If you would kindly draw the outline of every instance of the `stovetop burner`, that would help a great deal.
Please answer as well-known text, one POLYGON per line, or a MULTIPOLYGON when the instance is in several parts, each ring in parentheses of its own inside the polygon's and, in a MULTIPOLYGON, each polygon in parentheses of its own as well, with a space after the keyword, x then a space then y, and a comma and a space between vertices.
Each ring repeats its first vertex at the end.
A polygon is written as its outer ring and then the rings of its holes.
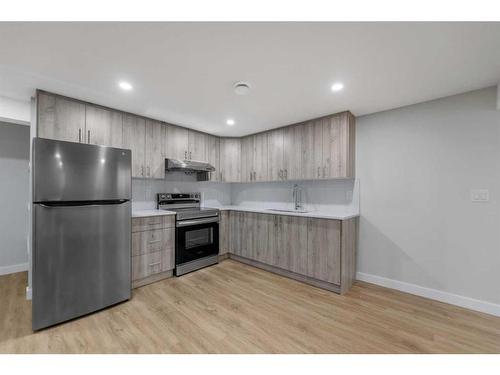
POLYGON ((211 217, 215 217, 219 215, 219 210, 214 208, 201 208, 201 193, 157 193, 157 208, 176 212, 176 221, 191 219, 211 217))

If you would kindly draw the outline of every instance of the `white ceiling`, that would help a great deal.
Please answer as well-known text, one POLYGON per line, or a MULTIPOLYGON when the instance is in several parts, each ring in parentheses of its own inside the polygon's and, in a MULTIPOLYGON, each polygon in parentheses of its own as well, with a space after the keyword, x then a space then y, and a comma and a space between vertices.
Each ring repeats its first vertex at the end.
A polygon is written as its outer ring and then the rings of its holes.
POLYGON ((349 109, 357 116, 424 101, 497 84, 500 78, 500 23, 0 23, 0 95, 27 100, 36 87, 219 135, 239 136, 349 109), (232 90, 233 82, 247 80, 253 88, 247 96, 236 96, 232 90), (118 80, 127 80, 135 86, 133 92, 123 92, 117 86, 118 80), (336 81, 344 82, 345 90, 333 94, 329 87, 336 81), (235 118, 236 126, 228 127, 225 123, 228 117, 235 118))

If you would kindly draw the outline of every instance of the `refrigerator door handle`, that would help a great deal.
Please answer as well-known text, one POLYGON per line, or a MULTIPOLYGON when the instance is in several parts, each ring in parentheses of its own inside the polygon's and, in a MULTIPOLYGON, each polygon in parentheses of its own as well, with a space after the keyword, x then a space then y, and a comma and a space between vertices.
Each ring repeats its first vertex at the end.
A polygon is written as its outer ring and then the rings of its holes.
POLYGON ((114 200, 112 201, 102 201, 80 202, 59 202, 55 203, 49 202, 37 202, 33 203, 42 207, 47 208, 53 208, 76 207, 83 207, 87 206, 90 207, 110 205, 117 205, 124 204, 130 200, 114 200))

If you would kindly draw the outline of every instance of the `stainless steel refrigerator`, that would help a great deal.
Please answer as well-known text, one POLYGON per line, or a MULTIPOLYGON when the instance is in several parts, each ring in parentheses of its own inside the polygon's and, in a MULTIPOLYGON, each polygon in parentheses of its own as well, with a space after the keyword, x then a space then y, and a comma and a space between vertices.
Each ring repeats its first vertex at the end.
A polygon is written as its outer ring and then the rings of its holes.
POLYGON ((33 141, 33 246, 32 263, 33 281, 32 328, 38 330, 86 314, 131 298, 131 150, 36 138, 33 141))

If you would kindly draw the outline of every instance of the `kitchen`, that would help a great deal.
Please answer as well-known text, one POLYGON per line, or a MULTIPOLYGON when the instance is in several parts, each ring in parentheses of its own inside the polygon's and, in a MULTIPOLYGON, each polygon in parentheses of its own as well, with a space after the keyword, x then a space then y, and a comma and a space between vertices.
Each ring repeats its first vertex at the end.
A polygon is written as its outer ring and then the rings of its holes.
MULTIPOLYGON (((17 72, 6 67, 0 73, 15 95, 0 91, 0 122, 28 130, 23 136, 30 199, 11 211, 30 209, 16 224, 5 215, 3 228, 25 227, 19 234, 20 260, 0 265, 0 292, 3 299, 0 347, 2 353, 496 353, 500 350, 500 303, 498 299, 496 237, 493 228, 498 222, 498 161, 498 157, 499 86, 495 70, 500 56, 493 46, 500 35, 498 23, 366 24, 237 24, 113 24, 0 24, 5 36, 0 43, 17 55, 4 58, 6 66, 32 52, 14 49, 10 38, 41 53, 17 72), (323 49, 334 35, 354 35, 363 48, 385 48, 400 65, 357 60, 358 52, 346 50, 344 58, 323 49), (154 57, 144 62, 136 55, 120 65, 126 42, 115 35, 117 30, 132 39, 136 48, 149 37, 162 44, 161 35, 176 35, 163 43, 173 49, 196 50, 186 63, 183 53, 165 55, 150 46, 143 47, 154 57), (245 46, 235 43, 233 52, 242 67, 236 67, 207 52, 236 38, 250 43, 250 34, 257 57, 248 57, 245 46), (440 45, 443 65, 427 66, 406 54, 433 52, 440 45), (465 59, 476 47, 485 55, 480 78, 465 59), (111 63, 87 57, 81 67, 68 65, 63 61, 79 58, 79 50, 88 48, 111 63), (311 66, 307 56, 296 56, 297 48, 320 54, 327 62, 311 66), (53 53, 54 66, 44 66, 42 48, 53 53), (344 76, 330 74, 332 61, 344 67, 344 76), (454 45, 465 34, 469 43, 459 53, 454 45), (166 79, 156 76, 163 63, 169 66, 166 79), (69 38, 83 45, 59 49, 69 38), (376 86, 382 79, 391 80, 381 94, 376 86), (277 39, 284 41, 280 51, 272 51, 277 39), (286 84, 295 71, 302 71, 291 85, 286 84), (130 73, 113 75, 114 65, 130 73), (439 29, 443 40, 428 38, 439 29), (453 65, 463 78, 443 67, 453 65), (371 72, 366 77, 355 79, 359 71, 371 72), (44 41, 41 45, 31 41, 31 34, 44 41), (388 33, 398 34, 391 42, 384 39, 388 33), (426 74, 432 78, 417 86, 426 74), (267 62, 258 57, 269 52, 267 62)), ((5 146, 10 133, 0 129, 5 146)), ((2 164, 14 158, 0 154, 2 164)))

